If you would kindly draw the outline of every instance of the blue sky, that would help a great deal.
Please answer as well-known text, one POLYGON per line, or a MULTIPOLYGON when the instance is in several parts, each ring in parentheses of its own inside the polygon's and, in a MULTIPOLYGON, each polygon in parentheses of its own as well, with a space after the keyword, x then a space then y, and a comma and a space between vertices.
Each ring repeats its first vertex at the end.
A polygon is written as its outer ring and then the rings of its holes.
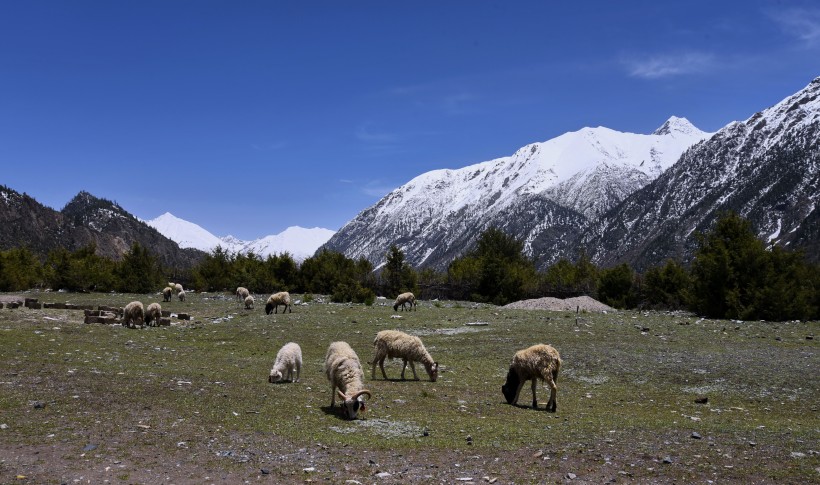
POLYGON ((59 210, 81 189, 116 202, 138 217, 149 219, 169 211, 216 234, 251 239, 280 232, 291 225, 337 229, 395 187, 428 170, 460 167, 511 154, 520 147, 587 126, 603 126, 622 131, 650 133, 672 115, 686 117, 702 130, 715 131, 731 121, 744 119, 801 89, 820 74, 820 3, 811 1, 532 1, 360 2, 58 1, 0 2, 0 182, 59 210))

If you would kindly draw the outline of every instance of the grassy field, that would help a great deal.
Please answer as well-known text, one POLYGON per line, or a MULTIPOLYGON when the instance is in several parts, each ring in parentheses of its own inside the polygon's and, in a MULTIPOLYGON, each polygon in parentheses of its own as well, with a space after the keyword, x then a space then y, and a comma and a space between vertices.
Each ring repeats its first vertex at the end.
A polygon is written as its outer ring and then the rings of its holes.
MULTIPOLYGON (((820 354, 817 322, 768 323, 705 320, 686 314, 619 312, 602 314, 515 310, 461 302, 421 302, 416 312, 395 313, 383 299, 373 306, 327 304, 319 297, 287 314, 265 316, 261 306, 246 312, 230 295, 188 294, 187 301, 163 303, 163 309, 192 314, 191 322, 173 320, 173 326, 129 330, 119 325, 84 324, 82 310, 0 309, 0 483, 209 483, 262 482, 389 483, 428 482, 557 483, 562 482, 795 483, 820 482, 820 354), (539 410, 506 405, 500 390, 513 352, 535 343, 550 343, 562 353, 557 414, 544 412, 549 390, 538 385, 539 410), (363 420, 348 421, 330 407, 330 387, 322 371, 325 349, 334 340, 346 340, 359 353, 373 398, 363 420), (372 340, 379 330, 394 328, 418 335, 441 366, 439 381, 431 383, 419 365, 420 381, 399 381, 401 361, 386 364, 389 380, 370 379, 372 340), (266 379, 278 349, 289 340, 301 344, 304 360, 301 383, 269 384, 266 379)), ((161 301, 160 295, 42 293, 31 295, 45 302, 124 306, 130 300, 161 301)), ((521 405, 531 402, 528 384, 521 393, 521 405)))

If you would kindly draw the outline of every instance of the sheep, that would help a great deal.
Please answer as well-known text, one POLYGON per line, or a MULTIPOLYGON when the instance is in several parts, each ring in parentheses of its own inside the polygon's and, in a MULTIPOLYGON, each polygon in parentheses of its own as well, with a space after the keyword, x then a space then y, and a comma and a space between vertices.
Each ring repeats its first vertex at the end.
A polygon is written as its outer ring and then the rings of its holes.
POLYGON ((153 323, 153 326, 157 326, 160 325, 162 314, 161 304, 155 302, 150 304, 149 304, 145 312, 144 319, 145 324, 149 325, 153 323))
POLYGON ((415 380, 419 380, 415 370, 414 362, 422 362, 431 382, 436 382, 438 375, 438 365, 427 351, 420 338, 395 330, 385 330, 377 333, 374 342, 374 349, 375 353, 372 363, 371 379, 375 379, 376 365, 378 363, 384 379, 387 380, 384 365, 385 358, 402 358, 403 362, 401 380, 405 380, 405 371, 409 361, 415 380))
POLYGON ((537 410, 536 388, 538 379, 545 381, 550 388, 550 398, 546 407, 547 412, 556 412, 557 408, 556 398, 557 390, 556 381, 562 362, 558 351, 550 345, 538 344, 516 352, 512 360, 505 383, 502 387, 502 392, 508 404, 513 404, 517 403, 520 392, 526 380, 532 380, 532 388, 533 398, 532 407, 537 410))
POLYGON ((236 292, 237 300, 241 302, 246 300, 245 299, 251 294, 247 288, 241 287, 237 287, 236 292))
POLYGON ((186 292, 185 291, 180 289, 177 295, 179 300, 179 301, 184 302, 186 294, 186 292))
POLYGON ((244 300, 245 309, 253 309, 254 307, 254 298, 252 295, 248 295, 244 300))
POLYGON ((268 382, 273 383, 280 382, 284 379, 293 382, 298 382, 300 377, 300 372, 302 364, 302 355, 300 346, 292 342, 288 342, 278 351, 274 365, 270 372, 268 382), (294 369, 296 373, 295 381, 293 378, 294 369))
POLYGON ((285 291, 273 294, 268 298, 266 303, 265 310, 266 314, 274 313, 278 313, 278 305, 285 305, 283 312, 289 311, 292 313, 291 299, 289 293, 285 291))
POLYGON ((330 343, 326 354, 324 367, 326 375, 332 386, 332 393, 331 408, 335 407, 335 401, 338 387, 338 394, 342 401, 342 408, 345 415, 348 419, 356 419, 359 412, 366 412, 366 405, 363 396, 372 397, 371 391, 364 389, 363 372, 358 356, 348 343, 341 341, 330 343))
POLYGON ((126 305, 123 311, 123 316, 122 325, 131 328, 135 328, 138 323, 141 328, 144 324, 144 307, 142 303, 138 301, 132 301, 126 305))
POLYGON ((405 304, 410 303, 410 309, 413 310, 416 306, 416 300, 414 295, 410 292, 406 292, 401 294, 397 297, 393 306, 394 311, 398 311, 399 305, 401 305, 403 311, 406 309, 405 304))
POLYGON ((184 291, 182 285, 178 283, 177 282, 174 286, 176 292, 179 293, 184 291))
POLYGON ((169 286, 162 290, 163 297, 163 301, 166 302, 170 302, 172 297, 173 289, 169 286))

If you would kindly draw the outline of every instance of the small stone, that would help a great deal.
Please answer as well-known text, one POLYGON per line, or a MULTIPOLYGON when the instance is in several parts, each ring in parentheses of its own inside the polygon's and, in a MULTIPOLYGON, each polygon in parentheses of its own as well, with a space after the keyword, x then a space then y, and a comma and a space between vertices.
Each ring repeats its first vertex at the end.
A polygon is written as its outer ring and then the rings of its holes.
POLYGON ((32 404, 35 409, 43 409, 46 407, 46 403, 45 403, 42 401, 34 401, 32 404))
POLYGON ((303 471, 307 473, 309 473, 315 471, 315 467, 306 467, 308 468, 303 468, 303 471))
POLYGON ((422 434, 422 436, 426 437, 429 436, 429 432, 426 430, 424 430, 422 434))
POLYGON ((270 471, 268 469, 264 468, 263 468, 259 471, 264 475, 266 475, 270 474, 270 471))
POLYGON ((391 476, 391 474, 387 472, 381 472, 374 475, 378 478, 386 478, 391 476))
POLYGON ((5 423, 1 424, 0 425, 0 430, 3 430, 8 429, 8 425, 5 423))
POLYGON ((566 478, 570 480, 573 480, 577 478, 577 475, 571 472, 566 474, 566 478))
POLYGON ((758 444, 755 442, 750 442, 748 443, 750 447, 754 447, 758 444))
POLYGON ((665 464, 671 464, 672 462, 672 461, 671 457, 667 456, 668 457, 664 457, 662 462, 665 464))
POLYGON ((96 449, 97 449, 98 446, 95 444, 87 444, 83 449, 84 452, 92 451, 96 449))
POLYGON ((699 433, 695 432, 692 432, 691 437, 694 439, 702 439, 702 437, 699 433))
POLYGON ((796 459, 805 458, 806 456, 806 454, 801 452, 791 452, 790 455, 791 458, 798 458, 796 459))
POLYGON ((540 450, 534 454, 533 457, 535 458, 539 458, 543 455, 543 451, 541 450, 540 450))
POLYGON ((708 402, 708 397, 706 396, 698 396, 694 401, 695 403, 700 404, 707 404, 708 402))

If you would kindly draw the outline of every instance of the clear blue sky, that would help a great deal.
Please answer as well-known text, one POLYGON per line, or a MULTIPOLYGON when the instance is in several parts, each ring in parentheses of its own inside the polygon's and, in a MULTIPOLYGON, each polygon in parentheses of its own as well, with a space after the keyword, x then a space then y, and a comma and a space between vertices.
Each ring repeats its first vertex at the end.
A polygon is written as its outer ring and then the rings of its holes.
POLYGON ((149 219, 169 211, 218 235, 254 239, 296 225, 337 229, 392 189, 428 170, 459 167, 511 154, 521 146, 589 126, 605 126, 622 131, 650 133, 672 115, 685 117, 703 130, 714 131, 734 120, 741 120, 799 90, 820 74, 820 2, 810 1, 444 1, 440 2, 330 1, 25 1, 0 2, 0 182, 59 210, 80 190, 115 201, 138 217, 149 219))

